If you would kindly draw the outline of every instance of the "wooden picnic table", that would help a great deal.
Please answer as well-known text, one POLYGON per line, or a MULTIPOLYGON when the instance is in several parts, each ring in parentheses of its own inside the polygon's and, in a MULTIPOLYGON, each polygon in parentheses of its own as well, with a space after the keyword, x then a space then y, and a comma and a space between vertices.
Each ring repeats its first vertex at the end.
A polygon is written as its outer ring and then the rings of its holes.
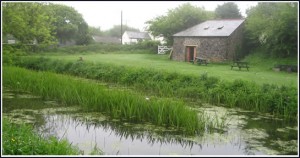
POLYGON ((233 67, 238 67, 239 69, 240 71, 241 69, 242 68, 247 68, 248 72, 249 70, 248 71, 249 67, 248 62, 234 61, 232 65, 231 64, 231 69, 232 71, 233 67))
POLYGON ((194 63, 197 63, 199 65, 203 64, 207 65, 208 64, 206 59, 198 57, 196 57, 194 61, 194 63))

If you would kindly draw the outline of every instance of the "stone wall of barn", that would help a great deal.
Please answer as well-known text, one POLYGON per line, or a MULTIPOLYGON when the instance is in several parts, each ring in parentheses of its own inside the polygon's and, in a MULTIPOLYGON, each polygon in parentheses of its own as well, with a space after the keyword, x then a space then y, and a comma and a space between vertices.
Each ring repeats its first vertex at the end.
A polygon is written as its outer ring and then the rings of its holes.
POLYGON ((227 37, 174 37, 173 49, 172 58, 174 60, 181 61, 185 61, 186 51, 186 46, 196 46, 196 51, 197 57, 208 59, 208 61, 213 61, 213 62, 217 61, 221 61, 225 59, 226 59, 227 52, 228 48, 228 42, 227 37))
POLYGON ((243 23, 229 36, 228 41, 228 60, 233 60, 237 58, 237 52, 239 48, 241 48, 243 40, 243 33, 244 23, 243 23))
POLYGON ((183 37, 174 37, 173 47, 173 51, 172 56, 171 55, 172 60, 181 61, 185 61, 185 49, 184 42, 185 38, 183 37))

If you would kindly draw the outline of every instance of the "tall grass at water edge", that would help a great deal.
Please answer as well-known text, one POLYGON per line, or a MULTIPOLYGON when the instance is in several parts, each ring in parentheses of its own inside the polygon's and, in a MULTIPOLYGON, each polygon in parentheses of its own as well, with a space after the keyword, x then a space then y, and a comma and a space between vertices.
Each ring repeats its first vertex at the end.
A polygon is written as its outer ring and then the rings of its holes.
POLYGON ((5 155, 77 155, 82 153, 77 147, 72 146, 65 140, 60 140, 54 137, 47 138, 43 138, 34 132, 32 126, 25 124, 14 124, 10 122, 6 117, 2 121, 2 125, 3 129, 2 134, 2 154, 5 155))
POLYGON ((104 64, 96 64, 85 62, 69 62, 49 59, 41 57, 42 58, 20 58, 15 60, 16 65, 31 69, 51 71, 59 73, 65 73, 77 76, 109 82, 134 87, 134 88, 144 92, 159 96, 170 97, 180 97, 194 99, 199 99, 203 102, 208 102, 213 104, 222 105, 233 107, 240 107, 245 109, 263 112, 268 112, 278 116, 282 116, 286 119, 291 120, 297 120, 298 116, 297 88, 293 87, 272 85, 270 84, 258 85, 253 82, 244 81, 239 79, 232 82, 225 81, 218 78, 209 76, 205 72, 198 77, 196 77, 175 73, 165 72, 152 69, 138 68, 133 68, 104 64))
POLYGON ((70 76, 56 74, 49 72, 41 72, 43 71, 35 72, 21 68, 11 67, 3 67, 3 84, 14 89, 18 89, 28 91, 46 98, 56 99, 67 105, 80 105, 85 111, 97 111, 106 113, 113 118, 116 118, 132 122, 150 122, 156 125, 168 127, 176 129, 192 135, 204 131, 207 125, 205 122, 204 116, 198 116, 197 112, 190 109, 182 102, 175 102, 170 99, 152 99, 148 100, 141 96, 132 93, 106 89, 102 86, 96 83, 91 83, 84 81, 77 80, 70 76))

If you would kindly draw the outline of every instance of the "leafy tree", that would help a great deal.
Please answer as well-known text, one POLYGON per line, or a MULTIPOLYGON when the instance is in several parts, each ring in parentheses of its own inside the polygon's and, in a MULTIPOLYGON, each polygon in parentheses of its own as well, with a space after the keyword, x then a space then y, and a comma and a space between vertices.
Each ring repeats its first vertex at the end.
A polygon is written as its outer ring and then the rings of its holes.
POLYGON ((204 8, 195 7, 189 3, 186 3, 174 9, 168 11, 167 15, 165 15, 159 16, 153 19, 146 22, 148 26, 147 30, 151 32, 152 35, 157 36, 162 35, 166 40, 168 45, 172 45, 173 43, 173 34, 177 33, 195 25, 205 21, 213 18, 213 12, 205 11, 204 8))
POLYGON ((104 33, 101 31, 100 27, 97 27, 89 26, 89 28, 88 28, 91 35, 103 36, 104 33))
POLYGON ((91 43, 92 39, 92 38, 89 32, 88 25, 84 20, 83 22, 81 22, 78 26, 78 30, 76 38, 76 44, 79 45, 85 45, 91 43))
POLYGON ((297 43, 298 27, 297 29, 298 23, 298 6, 296 2, 288 3, 267 3, 263 2, 258 4, 257 6, 253 7, 247 11, 246 31, 249 33, 249 38, 252 43, 256 43, 259 46, 266 48, 268 54, 274 56, 280 56, 284 57, 291 56, 297 56, 297 47, 298 41, 297 43))
MULTIPOLYGON (((104 32, 104 35, 107 36, 117 37, 121 37, 121 32, 120 34, 121 30, 121 25, 114 25, 113 28, 110 29, 104 32)), ((122 25, 122 36, 124 32, 127 31, 135 31, 139 32, 139 29, 134 28, 126 25, 122 25)))
POLYGON ((50 15, 56 19, 53 23, 53 24, 56 28, 55 33, 56 31, 56 36, 59 40, 62 44, 63 43, 69 40, 75 40, 77 44, 88 44, 89 40, 88 27, 81 14, 77 12, 74 8, 69 6, 58 4, 54 4, 50 3, 48 6, 50 11, 50 15))
POLYGON ((242 18, 242 16, 239 10, 237 5, 233 2, 227 2, 229 3, 225 3, 222 5, 218 5, 216 9, 215 10, 215 14, 216 18, 224 19, 237 18, 242 18))
POLYGON ((51 25, 54 19, 45 12, 46 8, 45 7, 45 3, 29 2, 4 2, 2 6, 3 12, 3 35, 12 35, 22 43, 20 44, 32 44, 35 39, 41 45, 49 45, 55 43, 54 31, 55 27, 51 25))
POLYGON ((68 6, 57 4, 48 3, 32 2, 6 2, 2 4, 3 14, 3 32, 4 36, 13 35, 17 39, 23 44, 32 44, 35 39, 39 45, 49 45, 57 43, 57 39, 62 43, 68 40, 75 40, 77 44, 88 44, 90 41, 90 36, 88 30, 88 26, 80 14, 73 8, 68 6))

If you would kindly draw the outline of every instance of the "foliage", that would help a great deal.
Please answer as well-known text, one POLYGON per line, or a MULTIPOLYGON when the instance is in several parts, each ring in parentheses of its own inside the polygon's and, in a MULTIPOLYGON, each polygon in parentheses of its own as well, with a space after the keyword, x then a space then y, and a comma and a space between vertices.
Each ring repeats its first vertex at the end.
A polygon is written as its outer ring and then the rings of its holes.
POLYGON ((227 2, 222 5, 218 5, 216 9, 215 10, 215 14, 216 18, 225 19, 242 18, 242 16, 239 10, 237 5, 233 2, 227 2))
POLYGON ((139 29, 134 28, 126 25, 122 25, 122 35, 121 32, 121 25, 114 25, 113 28, 110 29, 103 32, 104 36, 119 37, 121 37, 125 31, 135 31, 139 32, 139 29))
POLYGON ((46 52, 55 52, 72 54, 83 53, 93 52, 98 53, 123 53, 121 52, 128 53, 157 53, 157 46, 159 45, 159 41, 146 40, 144 41, 139 42, 136 44, 127 45, 113 44, 108 44, 102 43, 94 44, 79 46, 78 45, 65 47, 54 48, 50 48, 46 50, 43 51, 46 52))
POLYGON ((258 48, 253 52, 245 57, 243 60, 244 61, 250 62, 254 65, 259 65, 267 70, 267 69, 271 69, 277 65, 293 65, 297 66, 298 64, 298 60, 293 57, 280 58, 276 57, 269 57, 268 54, 263 53, 267 50, 264 48, 258 48))
MULTIPOLYGON (((89 26, 89 31, 91 35, 101 36, 110 37, 116 37, 120 38, 121 36, 121 25, 114 25, 112 28, 105 31, 102 31, 99 26, 98 28, 96 27, 89 26)), ((139 29, 131 27, 127 25, 124 25, 123 23, 122 28, 122 36, 125 31, 135 31, 140 32, 139 29)))
POLYGON ((178 33, 176 32, 182 31, 188 28, 200 23, 213 17, 213 13, 204 10, 204 8, 195 7, 189 3, 186 3, 174 9, 168 11, 167 15, 162 15, 155 18, 146 22, 148 26, 147 30, 149 31, 155 36, 163 35, 163 36, 166 40, 169 46, 173 44, 173 37, 172 39, 173 34, 178 33))
POLYGON ((2 57, 3 65, 13 65, 15 60, 17 60, 18 56, 22 56, 26 55, 25 51, 23 51, 27 49, 27 46, 25 46, 21 44, 13 44, 15 45, 7 44, 3 44, 2 47, 2 57))
POLYGON ((3 122, 2 143, 3 146, 2 151, 3 155, 77 155, 81 153, 78 148, 70 145, 66 140, 59 140, 54 137, 47 138, 43 138, 34 132, 32 126, 24 124, 19 124, 21 125, 11 123, 7 118, 4 118, 2 124, 3 122))
MULTIPOLYGON (((205 124, 205 119, 200 119, 197 114, 197 112, 190 109, 182 102, 169 99, 159 99, 155 98, 147 99, 143 96, 130 92, 107 89, 95 82, 85 81, 79 80, 73 77, 65 75, 59 75, 48 72, 37 72, 15 67, 5 67, 3 71, 3 81, 6 86, 16 89, 28 91, 40 95, 44 98, 49 98, 56 99, 67 105, 79 105, 86 111, 97 111, 107 113, 112 119, 117 118, 137 123, 150 122, 159 126, 163 126, 182 131, 186 134, 191 135, 204 131, 206 126, 209 128, 214 128, 209 124, 205 124)), ((79 76, 82 72, 90 71, 86 67, 76 66, 84 64, 81 61, 73 64, 70 69, 79 76)), ((116 72, 113 68, 108 70, 112 73, 106 73, 106 75, 111 77, 111 79, 118 79, 118 76, 121 71, 116 72)), ((38 63, 48 69, 48 65, 43 62, 38 63)))
POLYGON ((2 6, 3 12, 3 34, 5 35, 9 34, 14 36, 16 38, 23 44, 33 44, 34 40, 37 40, 38 44, 43 45, 50 45, 55 42, 54 33, 55 28, 50 24, 54 21, 54 17, 48 15, 46 7, 44 3, 36 2, 4 2, 2 6))
POLYGON ((97 27, 89 26, 89 28, 88 28, 91 35, 102 36, 103 36, 104 33, 102 32, 100 27, 97 27))
POLYGON ((56 27, 55 31, 56 33, 56 37, 59 39, 60 43, 64 43, 67 41, 75 40, 77 44, 81 45, 90 43, 91 40, 90 37, 87 23, 86 23, 81 14, 72 7, 60 4, 54 4, 50 3, 50 4, 46 6, 48 7, 50 16, 55 17, 55 21, 51 24, 56 27))
POLYGON ((298 22, 298 7, 297 3, 293 2, 284 3, 266 2, 260 2, 257 6, 253 7, 247 11, 247 15, 248 15, 246 23, 246 30, 248 31, 250 42, 255 43, 259 46, 264 47, 267 49, 265 53, 271 56, 282 57, 286 57, 290 56, 294 57, 298 54, 297 52, 297 48, 298 22))
POLYGON ((160 43, 159 41, 146 40, 144 41, 139 42, 135 45, 140 49, 148 50, 156 54, 157 50, 157 46, 161 44, 160 43))
POLYGON ((90 43, 91 39, 88 30, 88 26, 82 17, 74 8, 59 4, 53 4, 37 2, 4 2, 3 5, 3 34, 6 36, 11 35, 19 41, 20 41, 20 44, 27 45, 32 45, 36 39, 38 46, 33 46, 30 49, 34 51, 35 49, 47 47, 47 46, 56 44, 58 40, 61 44, 68 40, 75 40, 77 44, 86 44, 90 43))
POLYGON ((87 23, 83 21, 84 22, 81 22, 78 26, 78 32, 76 38, 76 44, 79 45, 83 45, 90 44, 92 41, 93 40, 90 34, 88 29, 88 25, 87 23))
POLYGON ((136 89, 146 93, 158 96, 173 97, 197 99, 215 104, 222 104, 233 107, 239 107, 261 112, 267 112, 293 120, 297 117, 297 97, 297 88, 295 87, 281 86, 265 84, 260 86, 252 82, 241 80, 235 80, 232 82, 228 82, 212 76, 208 76, 206 72, 197 77, 193 76, 156 70, 149 68, 132 68, 121 66, 117 66, 105 64, 98 64, 86 62, 70 62, 55 60, 56 62, 46 58, 24 58, 23 60, 16 63, 18 66, 25 67, 30 69, 51 71, 61 73, 65 73, 81 77, 99 80, 106 82, 115 83, 128 86, 132 86, 136 89), (264 88, 267 86, 271 88, 264 88))

